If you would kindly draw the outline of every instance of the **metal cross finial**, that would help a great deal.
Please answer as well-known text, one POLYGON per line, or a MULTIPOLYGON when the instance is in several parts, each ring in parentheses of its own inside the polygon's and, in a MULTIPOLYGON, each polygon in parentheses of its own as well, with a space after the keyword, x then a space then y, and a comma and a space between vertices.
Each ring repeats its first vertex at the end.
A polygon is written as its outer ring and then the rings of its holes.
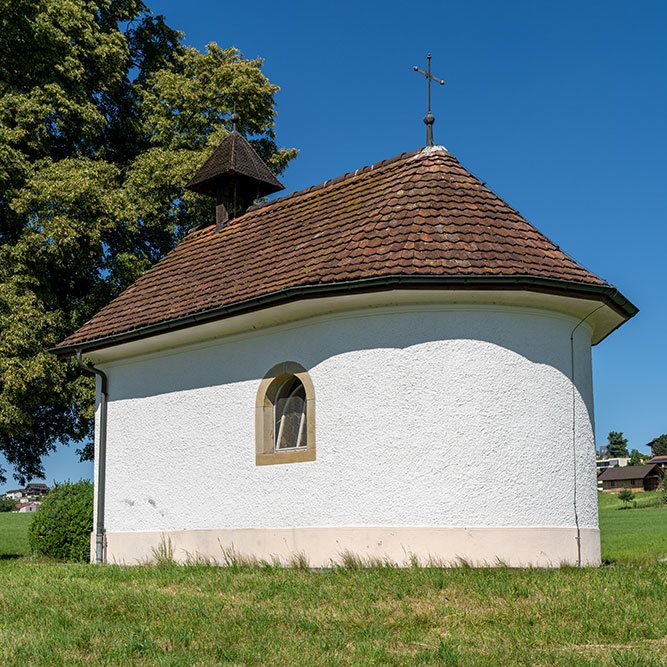
POLYGON ((240 117, 236 110, 236 102, 234 102, 233 108, 233 112, 230 117, 230 119, 232 122, 232 132, 236 132, 237 130, 236 124, 238 120, 239 122, 240 117))
POLYGON ((444 81, 432 75, 430 66, 431 64, 431 54, 427 54, 427 58, 428 64, 426 72, 415 66, 412 68, 416 71, 424 75, 427 79, 428 99, 428 105, 427 114, 424 119, 424 122, 427 126, 427 146, 433 146, 433 132, 432 127, 435 119, 431 112, 431 89, 430 85, 432 80, 444 85, 444 81))

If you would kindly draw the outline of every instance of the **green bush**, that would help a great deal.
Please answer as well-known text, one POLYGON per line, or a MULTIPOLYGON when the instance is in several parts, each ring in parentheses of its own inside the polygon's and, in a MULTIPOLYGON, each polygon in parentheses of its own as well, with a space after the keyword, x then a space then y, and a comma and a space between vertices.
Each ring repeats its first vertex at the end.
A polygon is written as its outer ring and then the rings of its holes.
POLYGON ((623 489, 618 495, 619 500, 624 501, 624 508, 628 507, 630 502, 634 499, 634 494, 628 489, 623 489))
POLYGON ((61 484, 56 483, 36 513, 29 527, 28 533, 30 549, 33 554, 47 556, 63 561, 89 562, 90 553, 90 537, 93 527, 93 486, 90 481, 82 480, 76 483, 65 482, 61 484))
POLYGON ((15 511, 16 507, 16 502, 8 498, 0 497, 0 512, 10 512, 15 511))

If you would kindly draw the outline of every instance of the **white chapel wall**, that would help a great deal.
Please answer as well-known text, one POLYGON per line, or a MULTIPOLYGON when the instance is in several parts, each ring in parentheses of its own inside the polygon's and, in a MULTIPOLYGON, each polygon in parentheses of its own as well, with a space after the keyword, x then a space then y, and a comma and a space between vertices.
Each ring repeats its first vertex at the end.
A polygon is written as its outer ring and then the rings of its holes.
POLYGON ((597 527, 590 348, 590 332, 584 324, 575 332, 575 392, 570 381, 570 334, 578 320, 558 314, 511 307, 419 306, 340 314, 103 366, 108 375, 110 392, 107 465, 106 525, 108 531, 161 531, 308 526, 574 526, 573 435, 576 445, 577 507, 580 526, 597 527), (262 376, 279 361, 297 361, 309 370, 316 391, 317 461, 256 467, 254 415, 257 389, 262 376))

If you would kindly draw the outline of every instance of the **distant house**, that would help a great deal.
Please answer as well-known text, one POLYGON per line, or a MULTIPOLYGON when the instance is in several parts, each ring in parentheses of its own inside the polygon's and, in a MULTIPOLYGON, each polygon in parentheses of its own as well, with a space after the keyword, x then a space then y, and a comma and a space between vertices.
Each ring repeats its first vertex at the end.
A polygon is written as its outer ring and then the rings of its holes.
POLYGON ((17 508, 16 511, 20 513, 33 513, 37 511, 41 505, 41 502, 31 502, 27 503, 21 503, 17 504, 17 508))
POLYGON ((599 473, 608 468, 613 468, 617 466, 623 467, 628 465, 630 458, 628 457, 618 457, 616 458, 601 459, 596 461, 596 468, 598 473, 599 473))
POLYGON ((50 489, 46 484, 40 483, 30 483, 24 489, 12 490, 5 493, 5 496, 9 499, 14 500, 18 500, 22 498, 36 498, 48 495, 50 489))
POLYGON ((664 470, 667 469, 667 456, 655 456, 646 463, 650 464, 654 464, 660 466, 660 468, 664 470))
POLYGON ((603 471, 598 477, 598 483, 602 482, 602 492, 615 493, 628 489, 634 492, 649 491, 657 489, 663 476, 663 472, 659 466, 654 464, 646 464, 648 465, 631 466, 627 466, 615 468, 609 468, 603 471))
POLYGON ((46 484, 40 483, 29 483, 25 489, 25 495, 29 497, 35 497, 44 496, 48 495, 50 489, 46 484))

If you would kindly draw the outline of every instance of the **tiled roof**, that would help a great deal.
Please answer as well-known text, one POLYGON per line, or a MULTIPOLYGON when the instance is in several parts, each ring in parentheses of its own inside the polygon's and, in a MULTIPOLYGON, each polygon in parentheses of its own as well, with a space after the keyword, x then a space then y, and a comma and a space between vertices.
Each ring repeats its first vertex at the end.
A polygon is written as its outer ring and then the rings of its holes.
POLYGON ((633 479, 642 479, 658 471, 658 466, 646 464, 648 465, 629 466, 609 468, 603 471, 598 477, 598 481, 622 480, 633 479))
POLYGON ((215 309, 231 307, 287 290, 304 289, 393 276, 423 277, 441 280, 456 278, 484 278, 491 282, 505 278, 548 279, 570 286, 610 287, 605 282, 575 262, 470 173, 445 149, 437 147, 400 155, 317 186, 265 203, 230 221, 219 233, 213 224, 190 234, 141 278, 58 346, 57 350, 115 335, 125 334, 215 309))

